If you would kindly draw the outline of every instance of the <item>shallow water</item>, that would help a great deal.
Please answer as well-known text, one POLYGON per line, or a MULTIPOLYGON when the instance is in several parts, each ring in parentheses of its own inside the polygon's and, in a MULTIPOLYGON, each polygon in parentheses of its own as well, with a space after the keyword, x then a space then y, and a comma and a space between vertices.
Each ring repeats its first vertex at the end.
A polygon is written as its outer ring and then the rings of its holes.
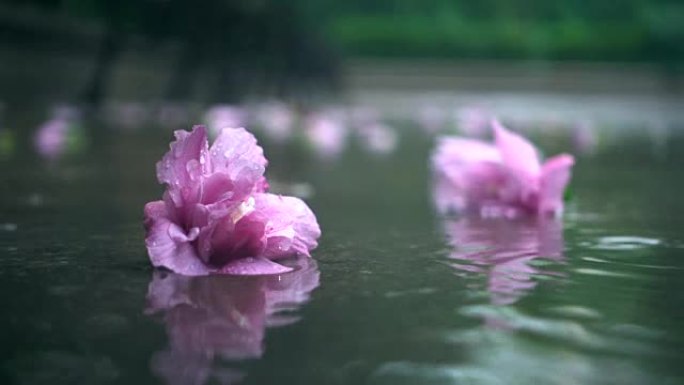
MULTIPOLYGON (((301 265, 295 273, 265 278, 186 278, 151 270, 143 243, 142 206, 162 194, 154 176, 154 163, 166 149, 171 132, 154 129, 124 132, 102 130, 93 122, 87 148, 56 163, 40 161, 26 146, 0 162, 0 273, 1 307, 0 382, 24 384, 201 384, 205 383, 284 384, 677 384, 684 380, 684 288, 682 172, 684 137, 673 134, 655 137, 643 131, 605 135, 593 154, 579 155, 572 186, 572 197, 562 221, 440 219, 432 210, 427 163, 431 142, 405 123, 399 151, 386 158, 369 155, 352 145, 338 162, 320 162, 297 146, 265 146, 271 165, 268 175, 277 189, 305 191, 324 231, 319 247, 313 254, 318 265, 301 265)), ((553 133, 539 140, 548 154, 567 148, 568 141, 553 133)))

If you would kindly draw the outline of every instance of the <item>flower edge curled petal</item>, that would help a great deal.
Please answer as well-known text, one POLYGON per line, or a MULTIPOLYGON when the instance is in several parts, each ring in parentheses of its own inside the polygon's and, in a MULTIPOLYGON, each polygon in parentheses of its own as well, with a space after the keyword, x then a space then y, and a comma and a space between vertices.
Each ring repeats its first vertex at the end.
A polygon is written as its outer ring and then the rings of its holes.
POLYGON ((555 215, 562 213, 563 207, 563 194, 571 178, 572 168, 575 162, 573 156, 568 154, 561 154, 548 159, 544 164, 542 168, 541 174, 539 210, 540 213, 552 213, 555 215))
POLYGON ((491 124, 494 130, 495 143, 501 155, 503 163, 513 171, 520 174, 521 177, 532 179, 537 177, 541 171, 541 164, 538 152, 534 145, 524 137, 505 128, 498 120, 494 119, 491 124))
POLYGON ((169 150, 156 165, 156 170, 157 178, 160 183, 165 184, 170 188, 182 188, 189 185, 193 178, 197 178, 207 170, 206 162, 208 151, 208 144, 206 130, 204 126, 198 125, 193 127, 192 131, 178 130, 174 132, 176 140, 170 144, 169 150), (190 164, 195 166, 190 170, 190 164))
POLYGON ((164 267, 180 274, 192 276, 206 275, 210 272, 198 258, 191 242, 197 237, 198 229, 191 230, 190 234, 186 234, 182 229, 168 218, 164 201, 154 201, 145 205, 145 220, 146 236, 145 241, 151 263, 156 267, 164 267))
POLYGON ((231 261, 216 272, 224 274, 245 276, 256 275, 270 275, 287 273, 293 270, 293 268, 282 265, 264 257, 248 257, 231 261))
POLYGON ((314 214, 306 203, 299 198, 266 193, 254 195, 256 202, 256 209, 266 220, 266 249, 263 254, 268 258, 274 259, 296 255, 310 256, 310 251, 316 248, 318 244, 317 240, 321 234, 320 227, 314 214))

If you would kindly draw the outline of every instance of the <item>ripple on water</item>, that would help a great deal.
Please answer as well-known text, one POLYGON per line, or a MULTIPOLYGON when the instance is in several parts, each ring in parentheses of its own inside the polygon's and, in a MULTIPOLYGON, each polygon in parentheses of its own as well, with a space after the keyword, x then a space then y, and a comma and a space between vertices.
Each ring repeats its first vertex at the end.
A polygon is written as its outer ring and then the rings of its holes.
MULTIPOLYGON (((593 351, 614 353, 622 355, 639 355, 655 353, 651 338, 642 338, 638 335, 621 335, 617 337, 612 337, 606 333, 600 333, 590 330, 585 324, 595 319, 581 319, 582 323, 576 319, 581 317, 559 319, 536 317, 524 314, 513 308, 484 305, 475 305, 462 308, 460 313, 465 316, 483 319, 486 326, 501 330, 516 331, 549 339, 572 346, 593 351)), ((581 308, 582 315, 587 318, 600 317, 600 314, 589 309, 581 308)), ((445 334, 444 338, 456 343, 461 336, 459 332, 450 332, 445 334)), ((566 313, 572 312, 576 315, 578 309, 560 309, 566 313)))
POLYGON ((608 236, 599 238, 597 243, 590 246, 592 249, 603 250, 630 250, 641 249, 656 246, 662 244, 659 239, 635 236, 608 236))

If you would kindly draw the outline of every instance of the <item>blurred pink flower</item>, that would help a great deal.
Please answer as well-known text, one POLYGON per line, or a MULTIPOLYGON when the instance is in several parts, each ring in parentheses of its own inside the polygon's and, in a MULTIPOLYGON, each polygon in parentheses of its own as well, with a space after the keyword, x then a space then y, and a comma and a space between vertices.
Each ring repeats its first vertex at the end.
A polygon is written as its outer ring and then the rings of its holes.
POLYGON ((346 147, 347 142, 348 130, 343 121, 333 114, 317 113, 308 117, 305 129, 305 135, 313 149, 321 158, 328 159, 333 159, 338 157, 346 147))
POLYGON ((235 361, 260 358, 264 352, 265 328, 287 325, 298 320, 292 313, 309 300, 310 294, 319 284, 319 272, 314 261, 305 257, 297 259, 294 271, 279 275, 248 277, 222 276, 190 277, 156 270, 148 288, 146 314, 162 314, 169 341, 169 348, 155 354, 151 363, 152 371, 164 379, 167 384, 203 384, 215 378, 220 383, 237 383, 245 375, 239 371, 215 365, 216 359, 235 361))
POLYGON ((474 212, 484 216, 515 217, 524 214, 547 214, 560 215, 563 210, 563 194, 566 186, 570 179, 574 158, 570 155, 564 154, 553 157, 542 164, 534 146, 523 137, 510 131, 495 120, 491 122, 494 128, 495 144, 490 144, 477 140, 454 137, 442 137, 432 155, 432 167, 435 178, 434 182, 433 197, 438 210, 443 213, 454 211, 474 212))
POLYGON ((247 113, 243 108, 236 106, 223 104, 213 106, 206 111, 204 115, 204 120, 207 125, 212 137, 218 136, 223 128, 236 128, 245 126, 247 119, 247 113))
POLYGON ((146 245, 152 264, 185 275, 204 275, 215 273, 246 275, 275 274, 291 270, 273 260, 294 255, 309 255, 309 251, 316 247, 320 231, 315 215, 303 201, 297 198, 266 193, 267 185, 264 173, 267 162, 253 135, 242 129, 224 128, 210 148, 204 126, 195 126, 191 132, 180 130, 175 132, 176 140, 157 166, 157 179, 167 187, 162 200, 146 203, 145 210, 146 245))
POLYGON ((356 130, 361 141, 361 145, 370 152, 382 155, 385 155, 391 153, 396 149, 398 142, 397 134, 393 128, 380 122, 377 122, 361 127, 356 130))
POLYGON ((70 126, 70 120, 62 116, 57 116, 42 124, 38 129, 34 137, 34 145, 39 154, 45 158, 54 160, 62 155, 66 149, 70 126))
POLYGON ((598 139, 596 131, 591 122, 585 121, 581 121, 572 126, 572 142, 576 152, 580 154, 592 154, 596 149, 598 145, 598 139))
POLYGON ((474 137, 482 137, 487 134, 492 116, 485 108, 474 106, 467 107, 463 107, 458 109, 455 116, 457 127, 464 135, 474 137))
POLYGON ((433 105, 424 105, 419 110, 417 118, 418 125, 428 134, 435 134, 445 128, 447 119, 447 115, 445 111, 433 105))
POLYGON ((257 118, 258 122, 264 133, 268 138, 276 142, 284 142, 292 136, 294 123, 296 116, 294 112, 289 106, 283 103, 272 102, 264 105, 258 109, 257 118))
POLYGON ((456 221, 446 221, 444 227, 450 244, 453 248, 450 257, 458 261, 452 265, 462 271, 487 273, 487 289, 494 304, 501 305, 514 303, 527 292, 536 286, 535 276, 543 273, 528 263, 537 258, 543 258, 559 261, 563 259, 563 248, 562 225, 558 220, 543 218, 528 218, 512 221, 495 218, 478 218, 466 217, 456 221))

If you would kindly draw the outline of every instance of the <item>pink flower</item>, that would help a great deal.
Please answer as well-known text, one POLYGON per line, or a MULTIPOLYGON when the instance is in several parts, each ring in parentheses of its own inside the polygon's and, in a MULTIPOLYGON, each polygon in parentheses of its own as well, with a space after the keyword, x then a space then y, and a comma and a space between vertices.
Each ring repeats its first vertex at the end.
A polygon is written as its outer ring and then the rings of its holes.
POLYGON ((49 120, 40 126, 34 137, 34 145, 39 154, 48 159, 55 159, 60 157, 65 152, 70 128, 70 121, 62 117, 56 117, 49 120))
POLYGON ((497 216, 514 217, 524 214, 561 214, 563 210, 563 194, 570 177, 574 159, 571 155, 563 154, 551 158, 542 164, 534 146, 523 137, 510 131, 495 120, 492 123, 494 129, 495 143, 491 144, 476 140, 454 137, 441 137, 432 157, 432 166, 435 177, 434 198, 438 210, 445 214, 451 211, 465 211, 476 212, 483 216, 497 216))
POLYGON ((316 113, 312 115, 307 119, 305 131, 305 135, 313 149, 321 158, 328 159, 334 159, 341 155, 346 146, 348 130, 343 121, 333 114, 316 113))
POLYGON ((594 153, 598 145, 598 139, 596 131, 591 122, 586 121, 582 121, 573 125, 571 133, 572 142, 576 152, 580 154, 590 154, 594 153))
POLYGON ((309 255, 309 251, 316 247, 320 230, 314 214, 304 202, 297 198, 266 193, 267 185, 264 173, 267 162, 253 135, 242 129, 224 128, 210 148, 204 126, 195 126, 191 132, 180 130, 175 132, 176 140, 157 166, 157 179, 167 187, 162 200, 146 203, 145 210, 146 244, 152 264, 157 267, 164 267, 183 275, 204 275, 215 273, 246 275, 275 274, 290 271, 288 267, 278 264, 274 260, 294 255, 309 255))
POLYGON ((393 128, 380 122, 375 122, 359 128, 357 130, 358 135, 364 148, 373 153, 381 155, 386 155, 391 153, 396 149, 398 142, 397 134, 393 128))
POLYGON ((543 273, 529 264, 533 259, 544 258, 558 261, 563 259, 563 243, 561 222, 546 218, 529 218, 513 221, 491 218, 487 219, 467 217, 456 221, 447 221, 444 226, 449 242, 454 250, 449 257, 460 262, 453 263, 454 268, 462 271, 487 273, 487 289, 494 304, 501 305, 514 303, 537 284, 533 277, 543 273))
POLYGON ((152 371, 164 379, 167 384, 203 384, 213 379, 220 383, 235 383, 245 374, 218 364, 219 360, 235 361, 260 358, 264 353, 264 343, 266 328, 283 326, 299 320, 293 313, 309 300, 310 294, 319 284, 320 274, 313 259, 303 257, 296 260, 295 270, 279 275, 243 277, 221 276, 190 277, 156 270, 148 288, 146 314, 161 314, 168 335, 169 347, 153 356, 151 364, 152 371))
POLYGON ((296 116, 293 110, 289 108, 286 104, 274 102, 263 105, 259 110, 257 117, 258 121, 266 136, 276 142, 284 142, 292 136, 293 132, 293 128, 296 116))

